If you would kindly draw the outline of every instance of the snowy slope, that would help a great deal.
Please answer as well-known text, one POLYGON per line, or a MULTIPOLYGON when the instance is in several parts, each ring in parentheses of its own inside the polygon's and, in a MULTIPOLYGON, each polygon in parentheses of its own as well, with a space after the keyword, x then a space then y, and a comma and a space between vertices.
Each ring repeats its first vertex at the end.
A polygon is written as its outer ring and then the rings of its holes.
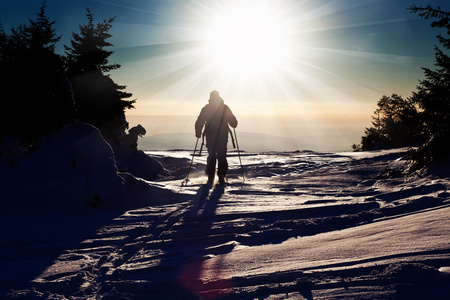
MULTIPOLYGON (((445 272, 450 265, 449 208, 449 164, 432 166, 428 170, 410 177, 385 178, 386 169, 393 175, 407 163, 401 159, 404 149, 358 153, 277 152, 267 153, 244 153, 242 157, 246 179, 242 182, 240 165, 236 153, 230 153, 229 185, 224 189, 218 186, 210 189, 206 186, 203 171, 206 156, 196 157, 188 186, 180 186, 192 157, 185 151, 148 152, 165 166, 169 173, 157 183, 153 183, 152 201, 134 209, 98 210, 94 209, 70 210, 60 207, 45 208, 22 204, 18 198, 4 206, 1 222, 3 237, 0 242, 0 291, 8 298, 29 299, 84 299, 88 298, 119 299, 329 299, 355 298, 364 299, 446 299, 450 289, 450 276, 445 272)), ((139 190, 149 183, 134 178, 139 190)), ((68 195, 57 195, 61 201, 68 195)))
POLYGON ((168 197, 179 197, 171 191, 162 187, 137 178, 130 174, 118 172, 113 151, 95 127, 82 123, 78 123, 66 127, 54 134, 41 138, 34 149, 24 153, 14 162, 0 168, 0 179, 2 190, 2 204, 16 206, 18 201, 23 205, 35 207, 59 208, 85 210, 91 208, 118 209, 138 207, 154 204, 153 201, 158 201, 153 196, 164 194, 168 197))

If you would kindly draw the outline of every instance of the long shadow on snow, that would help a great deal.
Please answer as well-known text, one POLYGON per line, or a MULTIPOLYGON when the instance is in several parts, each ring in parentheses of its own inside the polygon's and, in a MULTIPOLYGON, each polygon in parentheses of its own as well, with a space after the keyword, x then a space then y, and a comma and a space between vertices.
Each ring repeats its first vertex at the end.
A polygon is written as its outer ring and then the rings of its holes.
MULTIPOLYGON (((193 237, 194 240, 199 240, 195 247, 191 250, 194 256, 185 260, 181 268, 174 279, 177 284, 193 295, 208 299, 214 299, 232 293, 232 283, 230 278, 226 278, 221 269, 221 264, 213 266, 208 266, 208 272, 211 274, 206 274, 214 279, 209 282, 204 282, 205 272, 209 257, 231 252, 236 245, 232 242, 217 245, 216 239, 210 237, 215 234, 210 232, 217 217, 215 214, 220 200, 224 192, 224 186, 217 185, 208 196, 209 186, 205 185, 199 188, 197 195, 199 202, 199 207, 193 207, 194 211, 190 214, 194 218, 187 218, 185 222, 187 226, 192 225, 201 227, 200 236, 193 237), (204 238, 200 237, 204 233, 204 238)), ((179 242, 181 245, 184 243, 190 244, 189 238, 185 241, 182 237, 179 242)))
MULTIPOLYGON (((214 216, 214 228, 210 228, 205 239, 209 239, 219 244, 234 241, 240 244, 251 246, 280 243, 292 237, 305 236, 352 227, 372 222, 380 218, 405 214, 442 205, 443 199, 425 196, 394 207, 380 207, 379 202, 371 201, 364 203, 342 204, 328 205, 287 210, 222 214, 214 216)), ((198 216, 198 224, 192 224, 196 229, 201 230, 201 220, 208 216, 198 216)))
POLYGON ((221 295, 231 294, 232 288, 231 279, 227 278, 222 273, 220 264, 214 266, 208 265, 210 257, 230 252, 234 248, 235 243, 219 243, 224 239, 214 236, 214 224, 216 217, 215 212, 224 192, 223 187, 217 186, 210 192, 210 187, 203 185, 198 189, 194 203, 189 211, 179 211, 177 216, 172 218, 151 241, 147 242, 142 252, 129 262, 133 266, 132 270, 125 269, 114 276, 113 281, 109 281, 107 289, 114 289, 124 293, 133 293, 133 299, 181 299, 216 298, 221 295), (210 282, 204 282, 205 270, 209 270, 207 276, 215 279, 210 282))
POLYGON ((246 212, 215 215, 214 217, 215 227, 209 231, 218 240, 223 243, 228 240, 236 241, 241 244, 250 246, 280 243, 292 237, 310 235, 331 230, 340 229, 373 219, 374 216, 365 214, 365 212, 379 208, 379 204, 375 202, 367 203, 343 204, 321 206, 287 210, 256 212, 246 212))
MULTIPOLYGON (((76 283, 77 276, 73 276, 73 280, 57 282, 59 278, 75 275, 69 271, 65 273, 61 272, 54 276, 56 278, 45 278, 46 281, 55 281, 41 283, 33 281, 55 263, 61 255, 67 254, 68 250, 80 248, 83 241, 95 238, 98 229, 107 224, 124 212, 118 211, 85 210, 72 212, 63 211, 55 209, 37 208, 22 208, 22 211, 8 211, 8 223, 5 230, 14 230, 15 234, 7 233, 14 237, 8 243, 4 235, 0 246, 0 294, 3 298, 15 296, 8 291, 27 290, 34 288, 38 291, 47 291, 61 293, 68 297, 77 290, 82 282, 76 283)), ((83 244, 85 248, 89 247, 83 244)))

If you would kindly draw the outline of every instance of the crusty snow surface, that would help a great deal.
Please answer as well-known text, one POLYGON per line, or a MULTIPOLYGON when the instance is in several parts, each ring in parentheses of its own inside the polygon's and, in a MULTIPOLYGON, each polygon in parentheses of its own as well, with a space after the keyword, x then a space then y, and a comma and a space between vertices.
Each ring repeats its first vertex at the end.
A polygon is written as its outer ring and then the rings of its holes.
POLYGON ((161 162, 168 172, 155 184, 162 190, 153 204, 133 209, 64 209, 64 205, 49 207, 22 205, 20 199, 2 206, 0 250, 0 290, 2 298, 16 299, 448 299, 450 294, 450 178, 448 161, 433 165, 409 178, 399 174, 407 162, 402 159, 405 149, 354 153, 321 153, 305 151, 284 153, 245 153, 241 155, 245 177, 243 182, 238 156, 234 151, 229 154, 230 170, 227 187, 207 186, 203 170, 206 156, 195 157, 190 179, 186 186, 181 185, 192 158, 187 151, 146 152, 161 162))

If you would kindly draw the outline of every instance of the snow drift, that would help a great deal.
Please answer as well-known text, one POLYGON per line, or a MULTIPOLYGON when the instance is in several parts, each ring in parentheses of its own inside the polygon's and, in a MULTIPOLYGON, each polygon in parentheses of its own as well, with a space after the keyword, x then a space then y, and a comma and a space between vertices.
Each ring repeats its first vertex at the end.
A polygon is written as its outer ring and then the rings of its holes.
POLYGON ((90 207, 106 209, 120 209, 140 207, 153 204, 156 194, 163 194, 170 199, 177 198, 176 194, 169 190, 136 177, 131 174, 119 172, 116 165, 114 152, 95 127, 84 123, 78 123, 66 127, 54 134, 41 138, 38 142, 34 150, 23 153, 14 164, 5 167, 0 170, 0 181, 2 185, 2 202, 7 203, 19 202, 23 205, 50 207, 57 207, 69 209, 78 209, 90 207))
POLYGON ((450 241, 449 237, 450 189, 449 162, 441 161, 410 177, 398 176, 407 164, 403 157, 406 149, 353 153, 321 153, 309 151, 254 153, 241 153, 246 179, 242 182, 240 164, 236 153, 230 153, 229 186, 205 187, 205 156, 196 156, 188 186, 180 187, 181 181, 190 165, 191 153, 187 151, 146 152, 164 164, 168 173, 153 184, 129 174, 117 172, 111 152, 94 128, 84 124, 66 128, 71 134, 63 136, 55 135, 40 141, 41 152, 25 153, 16 165, 2 169, 3 195, 10 197, 1 203, 4 213, 0 219, 2 234, 0 241, 0 295, 11 299, 308 299, 447 299, 450 291, 450 241), (89 207, 96 203, 101 207, 137 207, 126 211, 90 209, 78 210, 44 208, 39 202, 60 204, 70 199, 72 206, 89 207), (47 173, 40 169, 49 166, 53 172, 47 173), (93 165, 81 164, 83 160, 90 160, 93 165), (76 147, 69 156, 63 152, 76 147), (94 181, 99 188, 86 185, 94 181), (60 184, 50 185, 49 178, 60 184), (20 186, 28 190, 21 195, 20 186))

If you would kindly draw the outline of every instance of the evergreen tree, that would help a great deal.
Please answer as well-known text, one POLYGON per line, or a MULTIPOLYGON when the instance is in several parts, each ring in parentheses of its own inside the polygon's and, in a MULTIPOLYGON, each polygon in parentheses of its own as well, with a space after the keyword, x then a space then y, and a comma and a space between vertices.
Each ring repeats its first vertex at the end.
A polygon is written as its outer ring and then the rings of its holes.
POLYGON ((443 11, 440 7, 434 8, 429 5, 422 7, 413 5, 408 9, 412 12, 427 20, 432 19, 431 27, 444 29, 446 36, 439 34, 437 38, 443 49, 435 46, 436 69, 423 68, 426 79, 419 81, 416 92, 405 102, 393 97, 380 100, 376 114, 385 115, 373 123, 373 127, 367 128, 360 146, 353 145, 354 149, 367 150, 378 141, 399 140, 396 131, 388 130, 390 122, 398 127, 400 133, 406 132, 414 143, 420 145, 417 149, 409 151, 412 162, 409 171, 414 171, 442 155, 450 152, 450 145, 448 141, 450 137, 450 56, 443 51, 450 49, 450 12, 443 11), (407 110, 402 109, 398 116, 398 104, 407 110))
POLYGON ((361 146, 354 145, 353 149, 366 150, 377 148, 387 148, 409 146, 415 145, 423 140, 422 128, 417 109, 411 99, 406 99, 394 93, 391 97, 383 96, 377 103, 378 108, 375 110, 372 123, 372 127, 365 129, 365 135, 361 139, 361 146))
POLYGON ((75 100, 79 114, 80 120, 91 124, 99 128, 106 139, 111 143, 116 143, 128 127, 124 113, 125 109, 133 108, 133 104, 136 100, 125 100, 133 95, 124 91, 126 87, 116 84, 107 73, 120 67, 118 64, 110 64, 108 58, 114 53, 105 49, 113 45, 107 41, 111 36, 110 31, 114 18, 95 24, 93 15, 87 8, 87 15, 88 23, 79 26, 80 33, 72 33, 72 38, 70 47, 65 45, 66 55, 66 67, 73 86, 75 100))
POLYGON ((16 133, 32 140, 46 134, 52 133, 73 120, 74 112, 74 106, 70 84, 64 74, 61 57, 55 53, 56 43, 60 40, 60 36, 56 36, 53 28, 55 21, 50 21, 45 13, 45 5, 43 5, 35 20, 29 18, 28 23, 11 29, 11 34, 7 35, 3 29, 0 35, 0 51, 1 55, 0 68, 0 92, 2 96, 2 108, 4 112, 1 127, 1 133, 16 133))
POLYGON ((5 49, 7 45, 8 36, 5 31, 2 24, 0 22, 0 63, 2 62, 5 57, 4 56, 3 49, 5 49))
MULTIPOLYGON (((421 110, 421 116, 428 141, 414 153, 417 160, 425 162, 429 161, 441 155, 441 154, 450 152, 450 146, 448 142, 450 135, 450 57, 442 50, 437 46, 435 46, 436 69, 432 70, 424 67, 425 79, 421 81, 416 91, 413 95, 412 100, 421 110)), ((418 7, 414 5, 409 8, 410 10, 426 20, 431 19, 436 19, 430 24, 434 28, 444 28, 447 36, 438 35, 437 39, 444 49, 450 49, 450 12, 442 11, 439 6, 435 9, 429 5, 425 7, 418 7)))

